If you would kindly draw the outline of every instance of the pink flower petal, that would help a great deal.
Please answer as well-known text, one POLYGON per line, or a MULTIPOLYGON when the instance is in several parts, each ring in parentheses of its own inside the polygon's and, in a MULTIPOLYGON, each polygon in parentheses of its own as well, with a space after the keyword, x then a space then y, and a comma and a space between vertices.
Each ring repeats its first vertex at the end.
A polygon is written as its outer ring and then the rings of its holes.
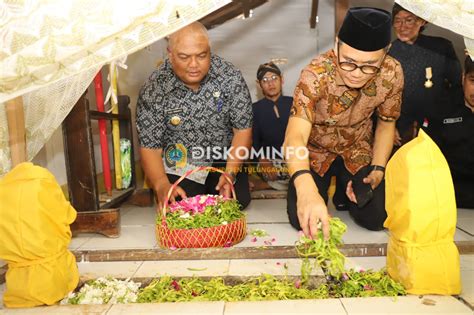
POLYGON ((271 242, 275 242, 276 240, 276 238, 273 238, 272 237, 271 242))
POLYGON ((254 237, 249 241, 253 242, 257 242, 257 238, 255 237, 254 237))
POLYGON ((180 291, 181 289, 181 288, 179 284, 176 280, 173 280, 171 283, 171 284, 176 291, 180 291))
POLYGON ((282 264, 280 262, 276 262, 276 265, 280 266, 282 264))
POLYGON ((175 246, 170 246, 169 249, 172 250, 177 250, 177 247, 175 246))
POLYGON ((225 248, 231 247, 232 245, 232 241, 227 241, 224 245, 225 248))
POLYGON ((301 288, 301 280, 297 279, 299 280, 296 280, 294 284, 297 289, 301 288))

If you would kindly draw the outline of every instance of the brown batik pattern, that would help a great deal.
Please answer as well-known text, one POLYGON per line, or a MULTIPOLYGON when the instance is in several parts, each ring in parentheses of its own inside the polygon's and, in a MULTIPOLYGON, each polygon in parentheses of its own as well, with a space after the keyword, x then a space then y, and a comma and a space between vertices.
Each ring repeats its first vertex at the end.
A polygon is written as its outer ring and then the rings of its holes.
POLYGON ((303 69, 295 90, 294 99, 291 115, 305 119, 312 123, 312 129, 308 141, 309 156, 311 168, 320 175, 323 176, 337 156, 342 156, 346 167, 352 174, 371 162, 374 137, 371 117, 374 110, 383 121, 395 121, 400 115, 401 94, 403 85, 403 74, 400 64, 394 59, 387 56, 383 63, 380 71, 361 89, 351 89, 337 81, 336 58, 332 50, 313 59, 309 65, 303 69))

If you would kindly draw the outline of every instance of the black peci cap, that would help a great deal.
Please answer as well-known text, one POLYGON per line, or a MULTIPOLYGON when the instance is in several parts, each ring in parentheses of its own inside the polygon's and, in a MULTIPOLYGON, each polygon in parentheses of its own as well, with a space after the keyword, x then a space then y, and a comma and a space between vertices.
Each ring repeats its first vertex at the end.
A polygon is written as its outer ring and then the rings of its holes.
POLYGON ((381 9, 368 7, 355 7, 349 9, 337 36, 341 41, 354 48, 363 51, 377 51, 389 45, 391 41, 391 14, 387 11, 381 9))
POLYGON ((269 63, 261 64, 259 67, 257 71, 257 78, 259 81, 262 80, 262 79, 267 72, 271 72, 276 74, 280 76, 281 74, 281 72, 277 65, 272 62, 267 62, 269 63))

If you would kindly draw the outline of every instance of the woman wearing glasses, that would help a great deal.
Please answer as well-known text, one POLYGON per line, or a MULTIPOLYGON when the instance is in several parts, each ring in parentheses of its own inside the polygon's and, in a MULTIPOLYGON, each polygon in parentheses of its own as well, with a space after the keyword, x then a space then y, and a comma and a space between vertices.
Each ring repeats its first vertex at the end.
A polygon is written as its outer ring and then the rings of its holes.
POLYGON ((370 230, 381 230, 386 217, 385 204, 384 169, 392 149, 395 130, 395 121, 399 117, 403 76, 401 66, 395 59, 386 55, 391 41, 391 17, 389 12, 374 8, 365 8, 357 7, 348 11, 337 37, 335 48, 315 58, 302 71, 294 93, 294 100, 285 139, 286 158, 291 177, 288 193, 287 210, 292 227, 303 230, 306 236, 315 237, 320 222, 325 236, 329 237, 329 228, 327 208, 328 190, 332 176, 336 176, 336 181, 343 181, 348 198, 352 201, 349 206, 350 214, 358 224, 370 230), (375 112, 378 119, 374 135, 372 116, 375 112), (300 148, 306 148, 309 154, 302 156, 300 148))
POLYGON ((392 44, 389 54, 400 62, 403 69, 405 81, 403 93, 401 115, 397 123, 397 133, 395 141, 395 145, 401 145, 415 137, 417 127, 423 126, 426 132, 438 143, 439 134, 436 122, 448 112, 451 104, 462 101, 461 68, 459 61, 456 56, 452 43, 448 40, 443 38, 424 35, 422 34, 427 22, 395 3, 392 12, 392 23, 397 38, 392 44))

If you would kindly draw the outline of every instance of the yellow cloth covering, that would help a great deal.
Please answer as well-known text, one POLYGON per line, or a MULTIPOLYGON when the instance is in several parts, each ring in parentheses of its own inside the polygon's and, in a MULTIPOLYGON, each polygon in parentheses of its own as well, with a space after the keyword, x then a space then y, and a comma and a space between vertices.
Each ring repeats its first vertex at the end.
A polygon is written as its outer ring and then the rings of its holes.
POLYGON ((454 190, 448 164, 438 147, 421 129, 418 137, 408 143, 398 150, 389 162, 386 171, 386 206, 388 217, 383 225, 390 230, 387 257, 387 270, 390 276, 404 285, 408 293, 415 294, 441 294, 448 295, 459 294, 461 290, 460 273, 460 260, 458 250, 454 243, 454 237, 456 226, 456 208, 454 190))
POLYGON ((0 180, 0 258, 8 262, 8 270, 6 274, 6 290, 4 294, 4 305, 13 308, 55 304, 64 297, 77 286, 79 278, 75 257, 68 249, 71 238, 70 224, 76 219, 76 211, 65 198, 53 175, 45 169, 29 163, 22 163, 17 166, 0 180))

